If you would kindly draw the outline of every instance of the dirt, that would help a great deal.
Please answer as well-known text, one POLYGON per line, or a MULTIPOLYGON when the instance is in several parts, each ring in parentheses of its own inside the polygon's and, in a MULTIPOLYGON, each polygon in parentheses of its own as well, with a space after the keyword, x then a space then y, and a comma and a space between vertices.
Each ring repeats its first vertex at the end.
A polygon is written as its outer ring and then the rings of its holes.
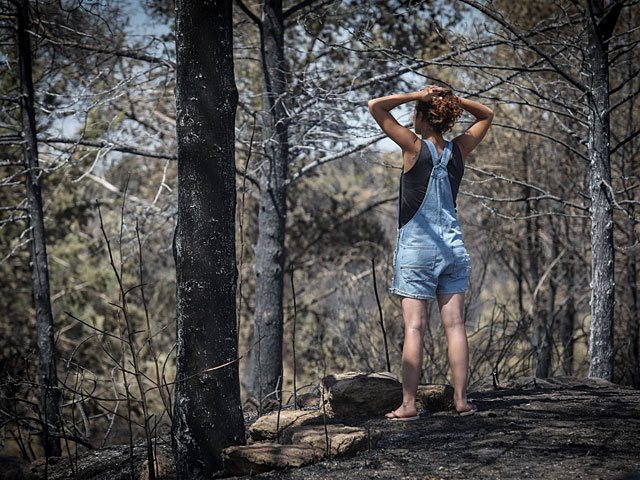
MULTIPOLYGON (((547 380, 524 378, 495 389, 489 379, 469 396, 479 411, 473 416, 461 417, 453 412, 422 413, 419 420, 411 422, 393 422, 379 418, 347 424, 381 429, 384 435, 376 447, 348 458, 333 458, 302 468, 270 472, 252 478, 265 479, 367 479, 371 478, 392 479, 518 479, 523 478, 640 480, 640 391, 602 381, 566 377, 547 380)), ((118 479, 129 478, 128 448, 123 446, 86 453, 78 458, 74 468, 79 476, 72 475, 66 458, 49 467, 49 478, 118 479)), ((137 447, 134 461, 137 478, 145 457, 143 447, 137 447)), ((171 452, 164 446, 162 453, 170 458, 171 452)), ((175 478, 174 474, 163 478, 175 478)))
POLYGON ((570 479, 611 479, 640 480, 640 391, 604 382, 567 377, 547 380, 522 379, 506 388, 495 389, 488 385, 469 396, 480 410, 474 416, 461 417, 452 412, 421 415, 419 420, 412 422, 392 422, 381 419, 373 419, 359 424, 384 429, 383 437, 376 448, 350 458, 328 460, 299 469, 263 474, 255 478, 274 479, 306 479, 311 478, 356 479, 382 478, 387 479, 455 479, 468 478, 491 479, 529 478, 570 479))

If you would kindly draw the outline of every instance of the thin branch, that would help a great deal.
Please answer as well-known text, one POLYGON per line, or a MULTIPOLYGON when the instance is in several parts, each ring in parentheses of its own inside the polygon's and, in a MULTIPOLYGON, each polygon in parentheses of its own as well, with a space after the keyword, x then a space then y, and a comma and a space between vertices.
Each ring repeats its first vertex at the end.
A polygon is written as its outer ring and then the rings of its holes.
POLYGON ((613 112, 616 109, 640 93, 640 88, 639 88, 632 92, 615 104, 609 107, 609 113, 613 112))
MULTIPOLYGON (((119 197, 124 194, 116 187, 112 184, 106 180, 93 174, 89 173, 87 176, 92 180, 102 186, 109 191, 118 195, 119 197)), ((129 199, 130 199, 137 203, 142 205, 151 207, 155 207, 156 210, 160 211, 161 209, 152 205, 148 205, 150 203, 141 198, 133 195, 129 195, 129 199)))
POLYGON ((640 128, 620 142, 610 151, 610 155, 613 155, 616 151, 627 143, 634 139, 634 138, 640 134, 640 128))
POLYGON ((587 93, 588 89, 586 85, 576 79, 566 72, 560 66, 556 64, 554 60, 542 50, 528 40, 511 25, 495 12, 484 6, 472 0, 460 0, 464 3, 480 11, 500 24, 512 33, 532 50, 545 59, 554 69, 557 73, 582 92, 587 93))
POLYGON ((387 137, 387 134, 381 134, 366 142, 347 149, 332 155, 321 158, 310 163, 301 168, 291 177, 284 184, 288 186, 296 181, 308 172, 324 164, 341 159, 353 153, 360 151, 373 144, 387 137))
POLYGON ((236 0, 236 2, 242 11, 261 29, 262 29, 262 21, 244 4, 242 0, 236 0))
MULTIPOLYGON (((0 261, 0 265, 4 263, 6 261, 19 249, 30 242, 31 240, 32 239, 28 238, 27 239, 18 244, 16 244, 8 254, 1 260, 0 261)), ((31 228, 30 226, 29 229, 31 228)))
POLYGON ((539 131, 531 130, 521 127, 493 122, 492 125, 507 129, 509 129, 543 137, 548 139, 563 146, 573 153, 580 157, 582 160, 589 161, 588 156, 580 152, 573 147, 559 139, 552 136, 539 131))
POLYGON ((177 155, 163 154, 142 150, 133 147, 116 145, 110 142, 102 141, 92 141, 81 139, 73 139, 58 137, 48 137, 39 141, 49 144, 55 143, 68 144, 87 146, 98 148, 108 148, 112 151, 115 151, 153 158, 173 160, 177 160, 177 155))
POLYGON ((29 32, 39 39, 48 41, 52 44, 65 47, 69 47, 100 53, 113 55, 119 57, 130 58, 156 64, 163 65, 175 71, 176 64, 170 60, 141 53, 132 50, 126 51, 110 49, 99 46, 90 45, 74 42, 68 42, 56 39, 48 35, 44 35, 34 32, 29 32))
MULTIPOLYGON (((553 200, 574 208, 585 211, 588 210, 588 207, 567 201, 559 197, 550 194, 542 188, 532 184, 523 181, 505 177, 470 165, 466 165, 465 168, 480 174, 488 176, 497 180, 505 181, 505 182, 525 187, 541 193, 544 198, 543 199, 553 200)), ((472 196, 476 195, 469 192, 460 192, 465 195, 472 196)), ((492 200, 499 201, 488 196, 487 199, 492 200)), ((478 196, 478 198, 484 198, 479 196, 478 196)))
MULTIPOLYGON (((287 18, 296 12, 305 8, 310 5, 319 0, 304 0, 299 3, 295 5, 283 13, 283 18, 287 18)), ((332 0, 328 1, 330 2, 323 2, 324 4, 328 3, 331 3, 332 0)))
MULTIPOLYGON (((422 60, 416 61, 404 67, 394 71, 372 77, 362 82, 343 87, 329 93, 334 95, 338 95, 362 89, 374 84, 383 82, 403 75, 407 73, 414 73, 418 69, 432 65, 439 66, 442 62, 473 51, 498 46, 506 43, 501 40, 494 40, 472 45, 429 60, 422 60)), ((313 96, 298 109, 304 111, 317 102, 317 97, 313 96)))
POLYGON ((477 194, 470 192, 460 191, 460 194, 469 197, 481 200, 485 200, 498 203, 515 203, 529 201, 535 201, 550 200, 558 202, 564 205, 579 209, 585 211, 589 208, 578 206, 561 198, 550 194, 545 194, 537 196, 517 197, 500 198, 477 194))
MULTIPOLYGON (((128 146, 119 146, 109 142, 103 141, 98 142, 79 139, 73 139, 58 137, 50 137, 39 141, 49 144, 61 143, 62 144, 68 144, 87 146, 98 148, 108 148, 112 151, 117 151, 123 153, 127 153, 152 158, 172 160, 177 160, 177 155, 156 153, 135 148, 128 146)), ((238 167, 235 167, 236 173, 247 178, 252 183, 259 188, 259 182, 255 177, 245 172, 238 167)))
POLYGON ((28 208, 15 206, 9 206, 5 207, 0 207, 0 211, 28 211, 28 208))

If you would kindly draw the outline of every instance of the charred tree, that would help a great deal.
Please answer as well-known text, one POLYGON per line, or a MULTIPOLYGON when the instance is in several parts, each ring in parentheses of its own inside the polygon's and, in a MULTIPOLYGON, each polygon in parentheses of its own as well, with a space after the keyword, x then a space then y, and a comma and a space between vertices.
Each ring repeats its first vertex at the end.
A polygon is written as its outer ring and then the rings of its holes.
MULTIPOLYGON (((562 63, 538 41, 529 37, 537 30, 523 32, 492 7, 472 0, 461 1, 480 11, 498 23, 507 31, 516 37, 521 45, 548 65, 563 81, 566 86, 587 100, 586 111, 588 118, 586 124, 588 132, 587 156, 589 163, 589 174, 592 270, 591 281, 591 322, 589 351, 590 359, 589 376, 612 380, 614 356, 613 341, 614 291, 614 264, 613 223, 614 191, 611 184, 611 154, 617 147, 612 148, 610 144, 609 70, 610 64, 608 53, 613 32, 623 8, 630 8, 632 4, 623 0, 614 0, 605 4, 604 0, 587 0, 584 5, 579 2, 572 2, 576 9, 576 18, 582 18, 587 45, 582 49, 581 37, 572 37, 584 60, 580 65, 562 63), (581 76, 573 73, 575 68, 588 79, 587 85, 582 82, 581 76)), ((630 140, 633 136, 619 142, 620 146, 630 140)), ((568 41, 563 44, 570 47, 568 41)))
POLYGON ((622 7, 622 2, 614 3, 605 10, 603 0, 588 0, 586 14, 588 38, 589 88, 587 93, 589 105, 589 134, 588 143, 590 171, 592 276, 591 285, 591 324, 589 353, 590 357, 589 376, 613 381, 614 349, 613 341, 614 297, 613 192, 611 184, 609 101, 609 74, 608 41, 612 34, 622 7))
POLYGON ((178 221, 175 240, 176 274, 177 370, 174 417, 173 421, 177 470, 181 478, 206 478, 222 468, 220 453, 227 446, 244 443, 244 422, 240 401, 236 323, 235 201, 234 124, 238 96, 233 68, 231 0, 217 0, 206 2, 176 1, 176 40, 177 68, 176 105, 178 157, 178 221))
POLYGON ((389 91, 390 85, 403 84, 402 75, 410 70, 395 70, 396 63, 390 62, 369 50, 361 30, 395 31, 390 40, 400 52, 411 45, 421 50, 421 55, 441 44, 441 39, 430 25, 422 24, 422 30, 409 23, 396 21, 396 13, 411 11, 416 13, 430 11, 431 2, 421 2, 420 7, 408 7, 401 3, 381 10, 369 2, 335 3, 312 0, 285 3, 281 0, 262 0, 253 4, 260 4, 261 14, 255 14, 250 3, 237 0, 235 4, 257 28, 263 81, 261 92, 255 92, 248 100, 260 94, 263 105, 246 110, 249 116, 254 117, 254 108, 259 112, 260 146, 255 150, 260 163, 255 184, 259 184, 258 237, 255 247, 255 308, 253 312, 253 344, 259 341, 261 346, 250 351, 243 382, 247 396, 264 399, 277 392, 282 369, 283 293, 287 207, 286 198, 288 187, 322 165, 347 157, 382 139, 384 135, 354 145, 350 118, 355 109, 350 95, 359 90, 389 91), (338 71, 334 68, 345 60, 345 53, 352 47, 361 52, 352 57, 346 70, 338 71), (344 50, 332 39, 346 39, 350 47, 344 50), (386 78, 384 88, 381 81, 372 86, 371 77, 386 78), (321 154, 328 146, 333 152, 325 155, 321 154), (294 53, 307 50, 305 56, 294 53), (357 77, 366 80, 353 83, 357 77), (328 70, 336 74, 325 75, 328 70))
MULTIPOLYGON (((576 319, 576 304, 573 291, 577 282, 575 276, 576 261, 575 259, 576 255, 572 252, 563 264, 565 272, 568 298, 567 296, 564 312, 559 318, 559 340, 562 346, 561 361, 562 371, 564 375, 573 375, 574 343, 574 334, 576 319)), ((565 228, 566 236, 569 237, 569 229, 565 218, 565 228)))
MULTIPOLYGON (((554 278, 555 274, 551 273, 548 278, 546 314, 544 322, 544 340, 539 348, 535 376, 542 378, 550 377, 552 365, 553 333, 555 328, 556 318, 555 304, 556 300, 557 285, 558 281, 554 278)), ((552 221, 549 218, 549 229, 552 233, 550 262, 554 262, 558 256, 558 247, 560 239, 556 232, 552 221)))
MULTIPOLYGON (((528 274, 530 284, 532 307, 531 311, 533 318, 531 319, 532 327, 533 366, 536 377, 544 378, 548 376, 549 364, 549 339, 545 313, 537 294, 538 287, 540 280, 540 260, 543 258, 539 235, 540 228, 538 219, 534 216, 526 222, 526 247, 528 274)), ((528 183, 532 181, 531 164, 528 152, 524 152, 522 156, 523 172, 528 183)), ((535 209, 534 201, 526 200, 525 205, 525 213, 527 217, 531 216, 535 209)), ((524 187, 525 198, 529 198, 531 194, 530 187, 524 187)))
POLYGON ((58 432, 60 425, 60 394, 56 370, 56 355, 53 318, 51 306, 47 255, 41 193, 42 172, 39 167, 36 124, 34 105, 34 91, 32 77, 32 56, 28 30, 30 22, 28 0, 20 0, 16 2, 18 26, 17 31, 17 40, 20 71, 20 100, 22 127, 24 160, 26 168, 26 193, 28 204, 30 235, 30 250, 33 287, 33 296, 36 315, 41 413, 43 417, 44 431, 43 443, 46 456, 61 456, 60 438, 58 432))
POLYGON ((263 117, 264 157, 260 172, 260 196, 255 270, 256 300, 254 315, 254 342, 260 342, 260 348, 252 350, 243 382, 249 396, 259 397, 261 403, 267 395, 276 391, 282 370, 283 302, 283 290, 285 242, 287 171, 289 152, 288 116, 285 107, 286 89, 284 45, 284 18, 281 0, 264 0, 261 26, 261 54, 263 75, 264 113, 263 117))

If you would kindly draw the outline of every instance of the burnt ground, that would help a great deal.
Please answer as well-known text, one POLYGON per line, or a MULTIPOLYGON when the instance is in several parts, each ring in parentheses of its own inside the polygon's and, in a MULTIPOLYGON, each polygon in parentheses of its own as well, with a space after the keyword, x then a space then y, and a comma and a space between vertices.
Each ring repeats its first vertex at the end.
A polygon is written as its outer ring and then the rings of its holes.
POLYGON ((495 389, 489 385, 470 395, 470 399, 478 406, 479 412, 472 416, 462 417, 450 412, 421 415, 419 420, 412 422, 392 422, 382 419, 369 420, 358 424, 383 430, 383 436, 377 447, 351 458, 331 459, 303 468, 267 473, 254 477, 268 479, 305 479, 310 478, 355 479, 381 478, 388 479, 455 479, 467 478, 490 479, 532 478, 567 479, 611 479, 640 480, 640 391, 600 381, 567 377, 547 380, 521 379, 506 388, 495 389))
MULTIPOLYGON (((380 429, 383 436, 377 446, 348 458, 333 458, 302 468, 270 472, 247 478, 270 479, 467 479, 591 479, 640 480, 640 391, 615 385, 604 381, 566 377, 543 380, 526 377, 495 389, 490 379, 469 396, 480 410, 473 416, 461 417, 452 412, 422 413, 421 418, 413 422, 393 422, 380 418, 343 423, 380 429)), ((85 452, 77 457, 71 469, 66 457, 50 464, 46 476, 51 479, 113 480, 130 478, 128 446, 120 446, 85 452)), ((144 447, 135 448, 134 461, 135 478, 139 478, 145 455, 144 447)), ((160 453, 172 464, 171 450, 163 446, 160 453)), ((32 464, 38 478, 44 478, 43 465, 36 466, 32 464)), ((174 472, 161 478, 175 478, 174 472)), ((169 473, 173 470, 172 465, 167 465, 169 473)))

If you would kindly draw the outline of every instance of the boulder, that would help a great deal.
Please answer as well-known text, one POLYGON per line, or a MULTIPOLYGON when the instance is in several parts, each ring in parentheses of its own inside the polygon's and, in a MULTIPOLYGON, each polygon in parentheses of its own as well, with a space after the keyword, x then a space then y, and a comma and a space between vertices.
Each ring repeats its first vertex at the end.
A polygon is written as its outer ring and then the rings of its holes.
POLYGON ((385 372, 372 373, 354 372, 340 374, 330 375, 323 379, 324 398, 327 403, 327 413, 332 416, 340 418, 351 418, 373 416, 379 416, 398 407, 402 401, 402 385, 392 374, 385 372))
POLYGON ((253 475, 270 470, 291 467, 296 468, 322 460, 325 456, 325 451, 308 445, 283 445, 271 443, 258 443, 250 445, 229 447, 223 450, 222 457, 225 472, 231 475, 253 475))
POLYGON ((448 385, 419 385, 417 390, 416 401, 417 407, 425 410, 429 412, 445 411, 455 409, 455 405, 453 399, 454 389, 448 385))
POLYGON ((295 426, 324 424, 323 413, 321 410, 281 410, 278 422, 278 412, 272 412, 257 419, 251 426, 249 431, 252 441, 276 440, 277 430, 282 434, 287 429, 295 426))
POLYGON ((333 456, 343 456, 352 455, 359 451, 368 450, 375 447, 382 435, 380 431, 376 429, 352 427, 339 424, 327 425, 327 433, 323 425, 317 426, 308 426, 294 427, 287 432, 287 436, 283 441, 287 443, 303 446, 309 446, 326 451, 326 447, 327 435, 329 442, 329 454, 333 456))

